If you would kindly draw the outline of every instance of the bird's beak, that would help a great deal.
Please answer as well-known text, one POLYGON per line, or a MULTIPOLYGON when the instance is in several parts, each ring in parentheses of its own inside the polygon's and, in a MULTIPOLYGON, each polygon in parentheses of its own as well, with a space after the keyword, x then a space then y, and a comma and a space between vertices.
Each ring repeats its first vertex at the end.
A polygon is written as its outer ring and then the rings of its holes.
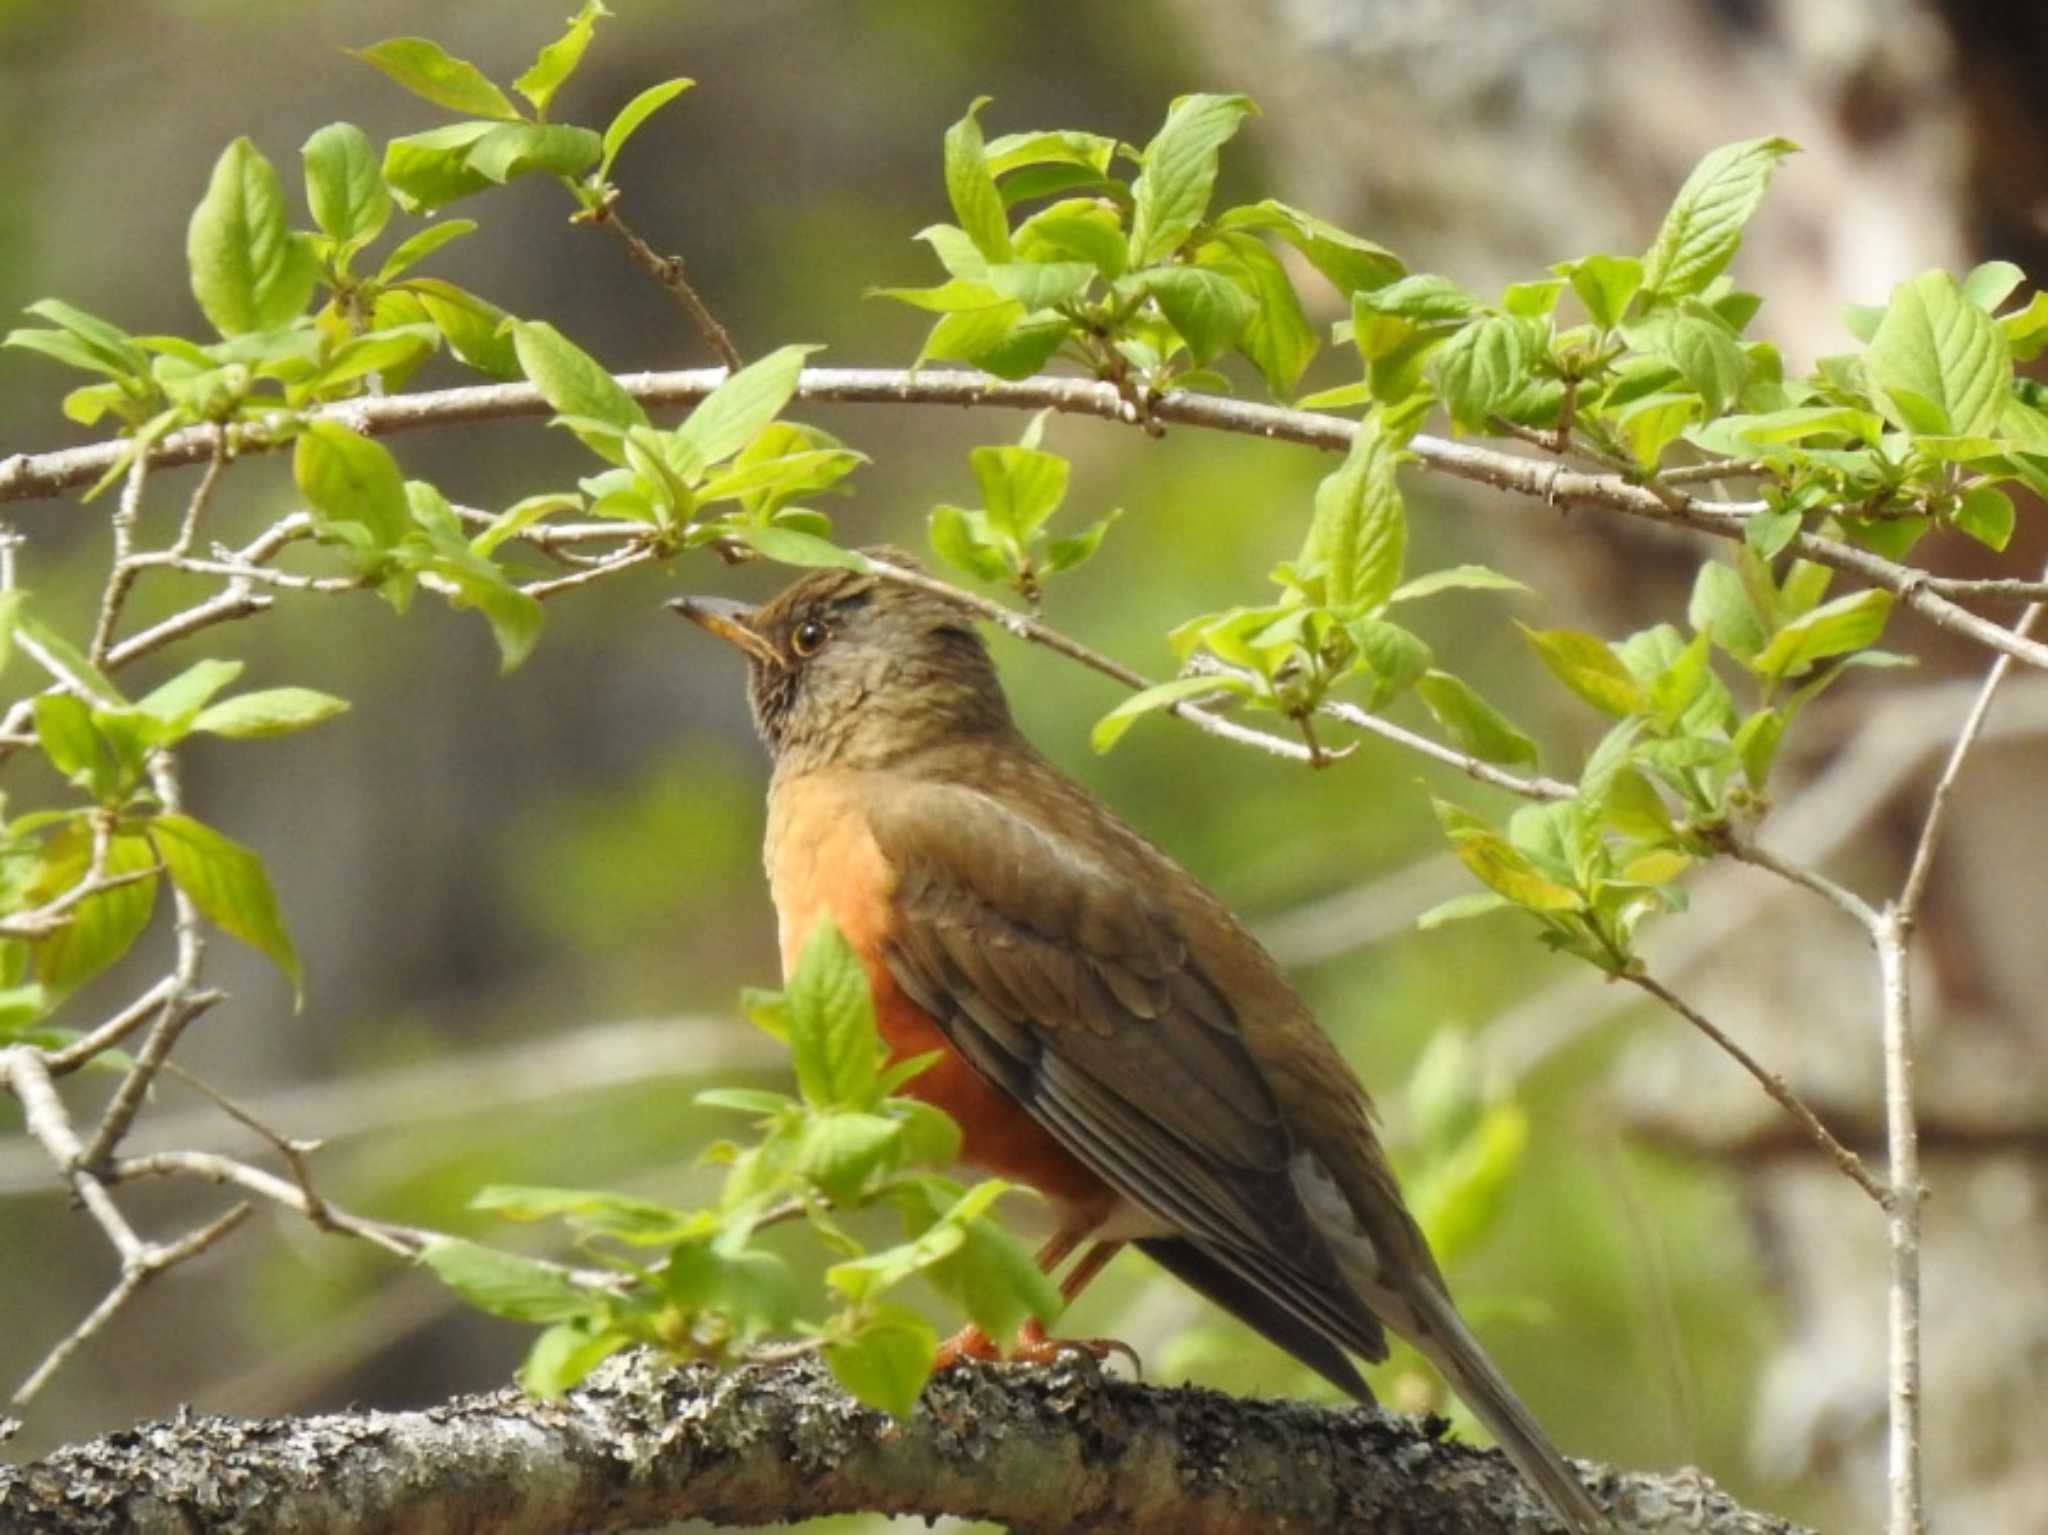
POLYGON ((668 606, 708 631, 734 645, 754 661, 779 669, 784 663, 770 641, 752 626, 755 610, 747 605, 730 599, 711 597, 686 597, 671 601, 668 606))

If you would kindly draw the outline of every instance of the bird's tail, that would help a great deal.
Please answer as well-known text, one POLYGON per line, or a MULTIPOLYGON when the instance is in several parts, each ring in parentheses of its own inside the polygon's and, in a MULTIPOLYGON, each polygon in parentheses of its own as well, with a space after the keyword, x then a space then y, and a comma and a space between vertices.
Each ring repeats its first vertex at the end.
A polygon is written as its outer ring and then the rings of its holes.
POLYGON ((1576 1535, 1603 1535, 1611 1528, 1579 1479, 1506 1382, 1443 1292, 1426 1281, 1409 1286, 1403 1298, 1409 1302, 1417 1325, 1409 1338, 1432 1362, 1458 1394, 1492 1432, 1502 1449, 1576 1535))

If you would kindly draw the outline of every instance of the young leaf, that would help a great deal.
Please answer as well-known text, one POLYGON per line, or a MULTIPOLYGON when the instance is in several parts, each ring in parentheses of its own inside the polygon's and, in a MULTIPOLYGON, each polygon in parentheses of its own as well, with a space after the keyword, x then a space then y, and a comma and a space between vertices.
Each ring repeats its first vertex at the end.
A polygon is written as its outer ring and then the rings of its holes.
POLYGON ((869 1310, 852 1331, 833 1338, 824 1349, 826 1360, 836 1379, 858 1402, 905 1418, 915 1407, 936 1358, 938 1339, 933 1327, 915 1312, 897 1305, 881 1305, 869 1310))
POLYGON ((1447 590, 1462 589, 1514 591, 1529 591, 1525 584, 1483 565, 1462 564, 1432 572, 1404 583, 1389 594, 1387 601, 1389 605, 1415 600, 1447 590))
POLYGON ((1880 639, 1894 598, 1885 590, 1871 589, 1839 598, 1815 608, 1781 628, 1752 664, 1758 673, 1771 677, 1794 676, 1819 659, 1861 650, 1880 639))
POLYGON ((720 463, 741 450, 774 420, 795 392, 805 357, 818 347, 789 344, 734 373, 695 408, 674 435, 678 444, 685 446, 696 463, 705 466, 720 463))
POLYGON ((284 687, 246 693, 202 709, 191 722, 191 729, 230 738, 266 737, 285 734, 309 727, 347 710, 351 706, 344 700, 308 688, 284 687))
POLYGON ((1186 345, 1195 364, 1204 365, 1234 345, 1257 306, 1244 290, 1225 276, 1202 267, 1172 266, 1141 273, 1139 278, 1186 345))
MULTIPOLYGON (((113 324, 61 300, 49 298, 27 305, 25 312, 53 322, 85 351, 87 362, 65 357, 79 366, 88 366, 118 378, 143 378, 149 374, 149 356, 139 344, 123 330, 113 324)), ((17 331, 10 334, 8 344, 31 344, 27 338, 46 333, 17 331)))
POLYGON ((1968 301, 1952 276, 1935 270, 1895 288, 1883 318, 1862 359, 1872 387, 1890 419, 1911 433, 1986 435, 1996 432, 2012 379, 2012 362, 2004 335, 1992 319, 1968 301))
POLYGON ((1386 433, 1381 415, 1374 412, 1359 423, 1343 464, 1318 484, 1312 521, 1299 561, 1304 570, 1320 571, 1331 607, 1367 611, 1384 604, 1400 582, 1405 552, 1406 527, 1405 510, 1396 479, 1396 466, 1402 454, 1398 443, 1386 433))
POLYGON ((1970 487, 1962 494, 1953 516, 1954 524, 1959 530, 1995 551, 2004 551, 2015 527, 2015 510, 2011 498, 1992 484, 1981 482, 1970 487))
POLYGON ((420 213, 486 189, 492 181, 468 163, 471 150, 504 125, 487 120, 461 122, 388 141, 382 167, 383 180, 407 212, 420 213))
MULTIPOLYGON (((33 945, 32 962, 35 978, 54 995, 68 992, 118 959, 147 925, 154 907, 157 881, 152 877, 106 889, 79 902, 63 925, 33 945)), ((33 904, 42 904, 58 896, 84 878, 90 867, 92 836, 82 821, 73 821, 45 845, 41 870, 28 895, 33 904)), ((123 833, 110 839, 104 873, 115 877, 151 869, 157 860, 147 840, 123 833)))
POLYGON ((206 195, 192 215, 186 235, 192 290, 207 318, 224 337, 279 329, 304 312, 317 280, 317 264, 306 238, 288 229, 280 183, 275 169, 247 138, 237 138, 214 165, 206 195))
POLYGON ((32 711, 38 742, 47 760, 70 782, 105 802, 118 798, 124 770, 113 746, 100 731, 88 706, 70 693, 45 693, 35 698, 32 711))
POLYGON ((546 173, 567 177, 578 176, 600 160, 603 148, 598 134, 588 129, 567 125, 519 123, 497 125, 476 140, 464 156, 465 167, 493 183, 503 184, 525 174, 546 173))
POLYGON ((1700 568, 1690 601, 1687 619, 1696 632, 1711 632, 1715 641, 1736 658, 1749 665, 1762 650, 1771 637, 1737 571, 1721 561, 1711 561, 1700 568))
POLYGON ((650 423, 643 409, 598 362, 545 321, 519 321, 512 330, 520 366, 551 406, 561 415, 592 418, 623 431, 650 423))
POLYGON ((335 123, 318 130, 302 145, 302 156, 309 204, 315 221, 326 235, 345 245, 366 245, 381 232, 391 212, 391 198, 381 179, 378 159, 365 133, 350 123, 335 123))
POLYGON ((1620 718, 1645 711, 1647 699, 1631 673, 1606 643, 1594 635, 1568 630, 1539 631, 1518 623, 1517 627, 1552 674, 1580 698, 1605 713, 1620 718))
POLYGON ((1173 253, 1200 222, 1207 208, 1217 171, 1218 150, 1238 129, 1245 116, 1257 110, 1249 98, 1236 95, 1191 94, 1175 99, 1161 128, 1142 153, 1142 171, 1133 185, 1134 208, 1129 248, 1132 268, 1154 266, 1173 253))
POLYGON ((393 249, 380 268, 377 277, 378 283, 388 283, 442 247, 473 232, 479 227, 475 221, 464 219, 449 219, 432 225, 409 237, 393 249))
POLYGON ((1418 680, 1415 687, 1428 708, 1461 749, 1483 761, 1501 764, 1534 764, 1537 756, 1535 743, 1497 711, 1461 679, 1441 671, 1430 671, 1418 680))
POLYGON ((419 1257, 442 1280, 480 1310, 513 1320, 532 1322, 562 1322, 590 1315, 598 1301, 559 1268, 452 1237, 438 1237, 423 1249, 419 1257))
POLYGON ((629 139, 649 117, 695 83, 690 79, 676 78, 651 86, 634 97, 613 119, 604 132, 602 141, 603 153, 596 174, 599 181, 608 181, 613 163, 629 139))
POLYGON ((1067 492, 1070 466, 1066 459, 1056 454, 1019 446, 985 446, 971 450, 970 461, 983 496, 987 526, 1021 554, 1044 521, 1057 508, 1067 492))
POLYGON ((520 121, 520 112, 498 87, 469 62, 449 56, 439 45, 425 38, 398 37, 355 51, 355 56, 375 66, 406 89, 435 104, 462 114, 511 122, 520 121))
POLYGON ((1725 268, 1739 246, 1742 229, 1758 207, 1774 167, 1798 147, 1784 138, 1770 137, 1728 144, 1705 156, 1680 189, 1643 263, 1642 287, 1659 300, 1669 301, 1701 293, 1725 268))
POLYGON ((259 856, 211 828, 185 815, 164 813, 148 821, 150 838, 173 880, 208 921, 269 957, 292 983, 296 995, 303 996, 303 971, 259 856))
POLYGON ((1131 696, 1097 722, 1090 735, 1090 745, 1098 754, 1109 751, 1134 722, 1147 714, 1207 695, 1226 692, 1245 693, 1246 687, 1242 680, 1231 676, 1183 676, 1153 685, 1131 696))
POLYGON ((791 1047, 799 1086, 807 1102, 817 1108, 864 1108, 872 1099, 882 1057, 868 978, 857 955, 828 916, 819 918, 806 939, 786 985, 791 1047))
POLYGON ((1457 426, 1468 431, 1484 431, 1493 413, 1528 383, 1530 362, 1528 333, 1522 321, 1503 315, 1488 315, 1459 330, 1435 353, 1434 362, 1439 388, 1457 426))
POLYGON ((1499 893, 1490 890, 1469 893, 1453 897, 1430 908, 1418 916, 1416 923, 1418 930, 1431 930, 1449 923, 1473 918, 1511 907, 1513 903, 1499 893))
POLYGON ((1596 254, 1570 264, 1569 279, 1573 290, 1595 326, 1608 331, 1620 323, 1644 280, 1643 264, 1635 259, 1596 254))
POLYGON ((961 227, 984 260, 994 263, 1011 261, 1013 255, 1006 208, 988 164, 978 113, 992 98, 976 97, 964 116, 947 130, 944 141, 944 167, 948 197, 961 227))
POLYGON ((599 0, 586 0, 561 37, 540 49, 534 64, 513 82, 515 89, 531 103, 537 113, 544 118, 553 95, 576 68, 589 44, 596 21, 611 14, 599 0))
POLYGON ((370 550, 389 550, 400 541, 411 522, 401 473, 390 453, 374 440, 360 436, 337 421, 316 420, 309 423, 294 445, 293 477, 323 529, 370 550))
MULTIPOLYGON (((1227 278, 1251 303, 1235 341, 1238 351, 1259 368, 1269 391, 1282 400, 1292 393, 1319 346, 1317 334, 1308 321, 1285 269, 1264 243, 1249 233, 1232 231, 1202 245, 1195 254, 1198 268, 1227 278)), ((1179 381, 1183 387, 1193 387, 1185 376, 1179 381)))

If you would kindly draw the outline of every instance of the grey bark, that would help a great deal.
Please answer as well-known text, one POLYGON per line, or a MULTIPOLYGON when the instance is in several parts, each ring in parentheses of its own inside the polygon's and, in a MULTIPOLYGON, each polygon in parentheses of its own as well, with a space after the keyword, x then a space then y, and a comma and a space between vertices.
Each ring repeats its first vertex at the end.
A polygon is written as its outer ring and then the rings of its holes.
MULTIPOLYGON (((188 1415, 108 1435, 21 1466, 0 1466, 0 1531, 8 1535, 249 1535, 391 1535, 491 1530, 496 1535, 635 1530, 690 1518, 749 1525, 855 1511, 989 1519, 1019 1531, 1227 1532, 1398 1531, 1405 1535, 1534 1535, 1554 1528, 1501 1455, 1444 1439, 1442 1422, 1125 1383, 1083 1358, 1045 1371, 1012 1366, 966 1367, 937 1377, 908 1421, 857 1407, 814 1360, 720 1372, 702 1365, 667 1370, 636 1354, 611 1363, 558 1403, 537 1402, 512 1391, 462 1398, 425 1411, 249 1421, 188 1415)), ((1792 1525, 1741 1508, 1695 1471, 1650 1475, 1582 1466, 1621 1535, 1799 1535, 1792 1525)))

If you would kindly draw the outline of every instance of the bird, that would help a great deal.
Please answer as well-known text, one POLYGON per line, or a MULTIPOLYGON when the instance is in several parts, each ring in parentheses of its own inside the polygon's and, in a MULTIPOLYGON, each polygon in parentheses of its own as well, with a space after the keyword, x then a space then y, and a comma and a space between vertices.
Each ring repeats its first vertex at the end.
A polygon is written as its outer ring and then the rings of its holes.
POLYGON ((1126 1243, 1362 1403, 1374 1399, 1352 1359, 1385 1360, 1389 1328, 1431 1361, 1574 1535, 1608 1530, 1604 1515, 1465 1324, 1379 1143, 1367 1090, 1272 958, 1216 895, 1037 750, 1018 729, 973 610, 932 585, 896 580, 888 567, 922 573, 910 555, 878 547, 847 568, 811 569, 759 607, 719 597, 684 597, 669 605, 745 654, 752 716, 772 760, 764 857, 786 973, 818 920, 830 917, 861 960, 874 994, 878 1030, 893 1060, 937 1051, 937 1061, 902 1088, 960 1123, 963 1164, 1038 1190, 1054 1211, 1054 1232, 1038 1259, 1047 1272, 1087 1244, 1060 1291, 1069 1301, 1126 1243))

